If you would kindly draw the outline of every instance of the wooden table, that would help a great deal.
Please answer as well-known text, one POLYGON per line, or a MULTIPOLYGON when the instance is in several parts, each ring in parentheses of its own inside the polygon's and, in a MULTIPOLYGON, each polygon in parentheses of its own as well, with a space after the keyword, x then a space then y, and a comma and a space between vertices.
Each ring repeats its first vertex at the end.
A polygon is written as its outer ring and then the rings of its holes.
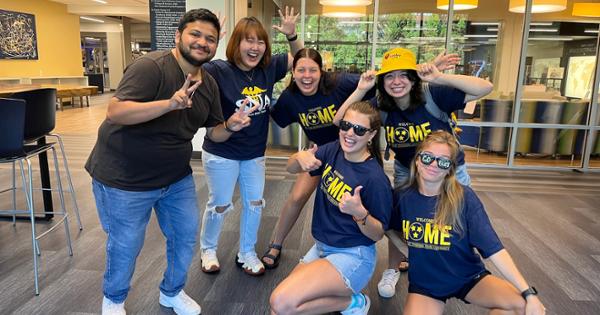
POLYGON ((85 97, 88 108, 89 106, 89 97, 98 93, 98 86, 61 85, 53 84, 16 84, 14 85, 0 85, 0 97, 11 97, 9 96, 15 93, 22 92, 43 88, 51 88, 56 89, 57 104, 59 109, 63 110, 63 98, 71 98, 71 104, 74 104, 74 97, 79 97, 80 105, 83 108, 83 98, 85 97))

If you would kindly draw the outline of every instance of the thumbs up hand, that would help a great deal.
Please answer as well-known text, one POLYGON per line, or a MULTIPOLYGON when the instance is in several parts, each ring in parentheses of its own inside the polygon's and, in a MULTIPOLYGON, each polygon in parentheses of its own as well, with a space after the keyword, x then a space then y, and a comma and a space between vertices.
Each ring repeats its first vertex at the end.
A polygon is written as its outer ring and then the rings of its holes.
POLYGON ((302 170, 306 172, 312 171, 318 169, 323 163, 314 156, 318 149, 318 147, 315 143, 312 147, 307 150, 299 152, 297 158, 299 164, 302 170))
POLYGON ((351 215, 355 217, 363 217, 367 212, 362 203, 360 195, 360 191, 362 190, 363 186, 357 186, 354 190, 354 194, 350 194, 348 191, 343 194, 339 204, 339 208, 341 212, 347 214, 351 215))

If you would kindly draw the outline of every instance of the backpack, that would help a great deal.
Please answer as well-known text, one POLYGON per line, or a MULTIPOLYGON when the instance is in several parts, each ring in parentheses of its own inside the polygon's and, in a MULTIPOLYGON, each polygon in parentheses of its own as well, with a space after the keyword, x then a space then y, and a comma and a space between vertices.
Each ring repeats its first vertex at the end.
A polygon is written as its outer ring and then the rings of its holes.
MULTIPOLYGON (((454 113, 449 116, 446 112, 442 111, 439 107, 433 100, 429 87, 429 83, 423 83, 423 89, 425 93, 426 98, 426 102, 424 106, 427 112, 435 118, 439 120, 448 124, 453 135, 458 143, 458 134, 461 130, 458 126, 458 122, 454 113)), ((390 156, 389 152, 390 148, 389 143, 386 142, 386 147, 384 155, 384 159, 388 161, 390 156)), ((380 110, 380 117, 383 124, 387 118, 388 113, 380 110)))

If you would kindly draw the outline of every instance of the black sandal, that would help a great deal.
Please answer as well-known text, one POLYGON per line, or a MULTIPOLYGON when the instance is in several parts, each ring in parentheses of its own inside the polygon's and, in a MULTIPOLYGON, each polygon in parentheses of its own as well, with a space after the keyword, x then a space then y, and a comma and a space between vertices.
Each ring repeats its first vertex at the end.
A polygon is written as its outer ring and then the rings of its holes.
POLYGON ((270 243, 269 248, 266 252, 261 258, 261 260, 264 266, 268 269, 274 269, 279 265, 279 261, 281 256, 282 249, 282 245, 275 244, 271 244, 270 243), (279 251, 278 255, 273 255, 269 253, 271 249, 275 249, 279 251), (272 260, 274 262, 270 264, 264 261, 264 258, 268 258, 272 260))
POLYGON ((406 258, 401 261, 400 261, 398 265, 398 269, 400 272, 404 272, 408 271, 409 267, 409 263, 408 258, 406 258), (405 267, 401 267, 402 264, 405 264, 405 267))

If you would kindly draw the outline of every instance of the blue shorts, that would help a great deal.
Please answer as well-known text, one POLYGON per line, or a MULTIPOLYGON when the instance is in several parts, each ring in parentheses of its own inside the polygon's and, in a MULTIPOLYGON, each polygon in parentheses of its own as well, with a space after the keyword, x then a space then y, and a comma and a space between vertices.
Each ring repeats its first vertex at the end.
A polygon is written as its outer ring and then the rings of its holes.
POLYGON ((341 275, 347 287, 354 293, 359 293, 369 282, 374 272, 376 263, 376 249, 375 244, 367 246, 359 246, 346 248, 342 248, 330 246, 318 241, 315 244, 300 261, 302 263, 309 263, 318 259, 323 258, 329 261, 341 275))
POLYGON ((446 304, 446 300, 450 298, 457 298, 468 304, 471 304, 465 300, 466 296, 476 284, 480 281, 485 277, 491 274, 488 270, 484 270, 477 274, 470 280, 465 284, 460 287, 452 293, 447 295, 436 295, 431 293, 427 290, 411 283, 409 285, 408 292, 423 295, 440 301, 446 304))

